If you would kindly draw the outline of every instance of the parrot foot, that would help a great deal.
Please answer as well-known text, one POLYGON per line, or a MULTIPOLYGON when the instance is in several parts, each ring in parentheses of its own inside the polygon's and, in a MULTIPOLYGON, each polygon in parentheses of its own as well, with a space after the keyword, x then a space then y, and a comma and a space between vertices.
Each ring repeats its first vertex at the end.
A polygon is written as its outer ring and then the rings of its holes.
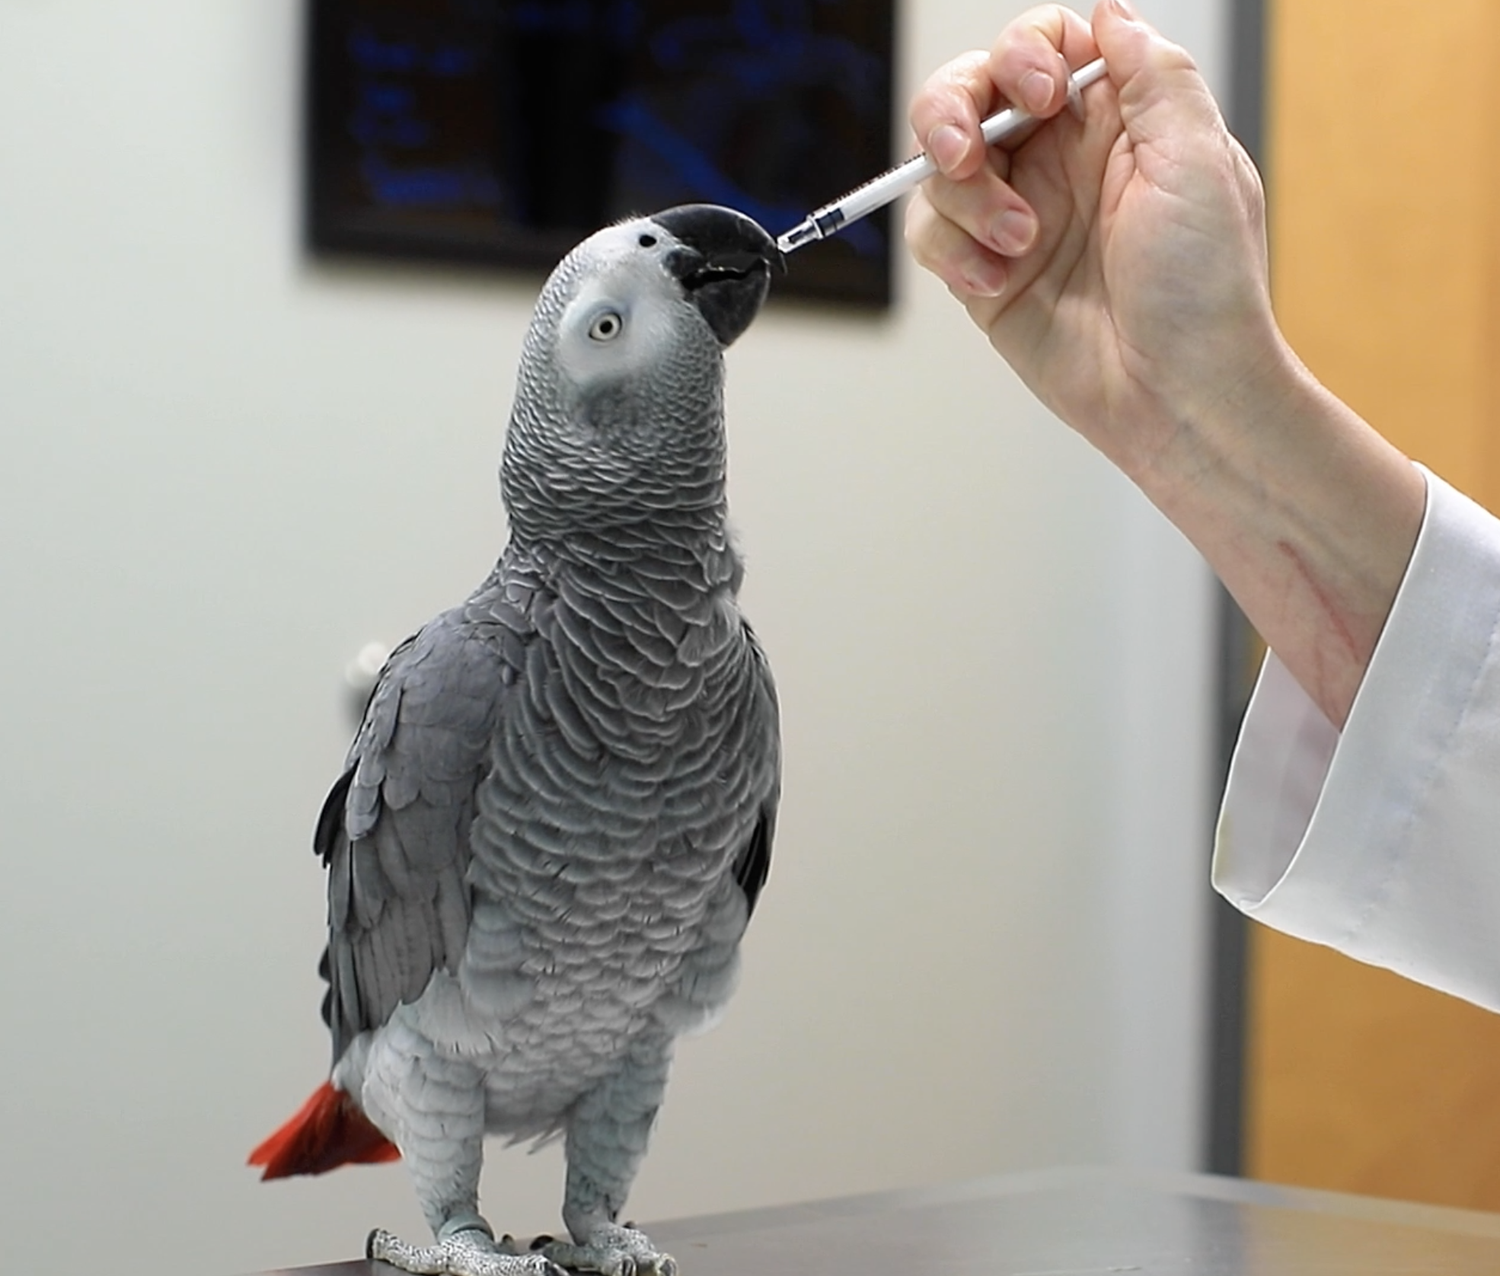
POLYGON ((541 1251, 548 1259, 572 1271, 599 1273, 603 1276, 677 1276, 677 1262, 668 1254, 657 1251, 645 1234, 634 1227, 609 1223, 593 1229, 584 1245, 555 1241, 543 1245, 541 1251))
POLYGON ((388 1232, 378 1229, 369 1234, 366 1249, 367 1258, 418 1276, 566 1276, 558 1266, 541 1253, 518 1255, 509 1236, 497 1243, 485 1232, 477 1228, 469 1228, 449 1235, 428 1246, 410 1245, 388 1232))

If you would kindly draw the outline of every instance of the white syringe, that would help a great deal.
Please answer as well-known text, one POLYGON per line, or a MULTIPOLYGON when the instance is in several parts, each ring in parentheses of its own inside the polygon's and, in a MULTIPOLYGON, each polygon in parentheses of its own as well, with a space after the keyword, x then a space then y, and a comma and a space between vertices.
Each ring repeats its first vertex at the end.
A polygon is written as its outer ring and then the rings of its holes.
MULTIPOLYGON (((900 197, 938 170, 927 154, 922 153, 882 174, 838 199, 818 209, 797 225, 778 237, 777 246, 784 255, 810 242, 823 239, 900 197)), ((1016 106, 999 111, 982 122, 981 132, 987 146, 1008 140, 1036 118, 1016 106)), ((1069 101, 1076 113, 1081 113, 1081 92, 1106 74, 1105 61, 1100 58, 1086 64, 1071 75, 1069 85, 1069 101)))

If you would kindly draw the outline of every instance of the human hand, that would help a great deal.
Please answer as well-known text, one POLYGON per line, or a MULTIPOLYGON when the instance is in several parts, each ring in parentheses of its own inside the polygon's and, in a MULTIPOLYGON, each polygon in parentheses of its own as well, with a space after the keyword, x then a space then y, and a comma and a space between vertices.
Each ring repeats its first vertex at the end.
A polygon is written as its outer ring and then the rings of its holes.
POLYGON ((941 170, 911 199, 906 236, 915 258, 945 281, 998 351, 1045 403, 1139 481, 1168 479, 1152 470, 1204 464, 1189 434, 1212 428, 1220 406, 1266 369, 1292 359, 1274 326, 1268 289, 1261 182, 1188 55, 1148 27, 1120 0, 1102 0, 1090 22, 1056 4, 1034 9, 1008 26, 989 53, 968 53, 939 70, 916 97, 910 113, 914 130, 941 170), (982 146, 977 123, 1009 101, 1049 121, 1011 152, 982 146), (1065 112, 1067 71, 1103 54, 1110 76, 1084 92, 1085 119, 1080 123, 1065 112))

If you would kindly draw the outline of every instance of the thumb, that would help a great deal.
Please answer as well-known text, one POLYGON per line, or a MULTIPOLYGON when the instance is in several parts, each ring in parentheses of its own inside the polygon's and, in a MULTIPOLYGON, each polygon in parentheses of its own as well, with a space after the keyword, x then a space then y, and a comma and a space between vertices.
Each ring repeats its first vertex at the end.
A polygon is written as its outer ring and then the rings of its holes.
POLYGON ((1129 0, 1101 0, 1092 17, 1093 34, 1118 93, 1122 123, 1134 142, 1144 141, 1188 129, 1219 126, 1223 121, 1218 108, 1191 56, 1183 48, 1169 41, 1140 17, 1129 0))

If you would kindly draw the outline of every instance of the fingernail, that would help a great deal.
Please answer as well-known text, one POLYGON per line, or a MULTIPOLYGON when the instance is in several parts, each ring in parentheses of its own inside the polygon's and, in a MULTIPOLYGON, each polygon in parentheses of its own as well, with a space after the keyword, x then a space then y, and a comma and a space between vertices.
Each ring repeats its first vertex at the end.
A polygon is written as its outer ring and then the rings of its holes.
POLYGON ((1022 211, 1011 209, 999 214, 991 224, 991 240, 998 250, 1008 255, 1020 254, 1031 248, 1038 227, 1034 217, 1022 211))
POLYGON ((1139 21, 1139 15, 1137 11, 1129 0, 1110 0, 1111 5, 1120 16, 1129 21, 1134 22, 1139 21))
POLYGON ((1007 273, 1003 264, 974 262, 966 266, 962 274, 961 289, 971 295, 992 298, 1000 296, 1003 292, 1007 281, 1007 273))
POLYGON ((969 148, 968 138, 962 130, 951 124, 940 124, 933 129, 927 138, 926 151, 944 174, 950 172, 963 161, 969 148))
POLYGON ((1046 109, 1051 103, 1054 90, 1054 82, 1049 76, 1038 70, 1031 70, 1024 75, 1019 84, 1021 103, 1031 114, 1038 114, 1046 109))

